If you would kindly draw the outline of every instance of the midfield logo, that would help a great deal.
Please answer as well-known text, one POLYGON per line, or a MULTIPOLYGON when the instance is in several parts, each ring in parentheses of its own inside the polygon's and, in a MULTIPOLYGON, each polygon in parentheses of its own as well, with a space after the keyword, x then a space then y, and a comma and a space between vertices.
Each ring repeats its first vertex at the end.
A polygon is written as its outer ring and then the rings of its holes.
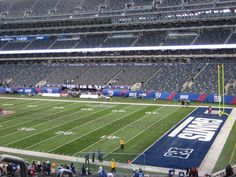
POLYGON ((192 153, 194 149, 188 149, 182 148, 172 147, 163 155, 166 157, 177 158, 184 159, 188 159, 191 154, 192 153))

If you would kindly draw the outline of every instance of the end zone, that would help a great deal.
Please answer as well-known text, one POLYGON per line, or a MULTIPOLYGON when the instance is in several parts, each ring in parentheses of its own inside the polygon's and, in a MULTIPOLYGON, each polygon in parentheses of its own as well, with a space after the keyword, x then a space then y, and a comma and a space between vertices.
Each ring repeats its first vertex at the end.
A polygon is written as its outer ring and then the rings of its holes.
MULTIPOLYGON (((133 163, 136 164, 154 166, 166 168, 184 169, 188 168, 195 167, 199 168, 212 145, 228 117, 225 113, 222 115, 214 114, 209 114, 206 112, 207 108, 197 108, 190 114, 184 119, 175 126, 159 140, 143 153, 146 156, 144 161, 142 157, 138 157, 133 163)), ((229 114, 231 113, 232 109, 225 109, 226 114, 229 114)), ((214 112, 218 108, 213 108, 214 112)))

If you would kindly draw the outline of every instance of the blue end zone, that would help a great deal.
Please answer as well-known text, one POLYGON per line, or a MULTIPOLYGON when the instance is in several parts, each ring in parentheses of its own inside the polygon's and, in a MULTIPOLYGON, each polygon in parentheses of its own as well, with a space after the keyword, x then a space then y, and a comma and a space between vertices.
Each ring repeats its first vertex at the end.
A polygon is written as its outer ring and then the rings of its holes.
MULTIPOLYGON (((169 168, 184 169, 192 167, 199 167, 214 141, 225 122, 228 117, 227 115, 223 115, 219 117, 217 108, 212 110, 212 114, 208 114, 207 108, 198 108, 185 118, 185 119, 180 122, 158 141, 147 150, 132 163, 135 164, 155 166, 169 168)), ((225 113, 231 114, 232 109, 225 109, 225 113)))

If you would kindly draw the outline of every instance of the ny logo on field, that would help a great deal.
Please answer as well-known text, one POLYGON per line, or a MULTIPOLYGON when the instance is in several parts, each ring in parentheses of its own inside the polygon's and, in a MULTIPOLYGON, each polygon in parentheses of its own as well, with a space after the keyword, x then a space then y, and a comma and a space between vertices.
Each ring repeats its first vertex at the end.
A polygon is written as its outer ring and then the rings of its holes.
POLYGON ((183 159, 188 159, 190 155, 193 151, 193 149, 189 149, 181 148, 172 147, 163 155, 166 157, 178 158, 183 159))

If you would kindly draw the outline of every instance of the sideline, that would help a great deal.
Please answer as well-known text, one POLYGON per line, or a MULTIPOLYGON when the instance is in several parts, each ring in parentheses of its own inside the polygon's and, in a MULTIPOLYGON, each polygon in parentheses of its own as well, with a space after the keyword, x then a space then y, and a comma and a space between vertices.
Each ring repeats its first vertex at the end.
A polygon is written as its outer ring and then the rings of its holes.
MULTIPOLYGON (((85 103, 102 104, 120 105, 119 104, 125 105, 129 105, 146 106, 160 106, 177 107, 186 107, 186 106, 185 105, 169 104, 165 104, 143 103, 136 103, 118 102, 100 101, 96 101, 74 100, 52 99, 46 99, 28 98, 24 98, 6 97, 0 97, 0 99, 13 100, 24 100, 41 101, 59 102, 77 103, 85 103)), ((202 107, 207 107, 209 106, 192 105, 188 105, 187 107, 193 107, 193 108, 202 107)), ((218 105, 214 106, 211 107, 213 108, 218 108, 218 105)), ((224 107, 227 108, 235 108, 233 107, 224 107)))
POLYGON ((232 128, 231 125, 234 124, 236 115, 236 109, 234 108, 231 113, 230 116, 234 117, 232 119, 232 120, 228 118, 227 119, 220 131, 214 142, 208 152, 201 164, 199 168, 199 174, 200 176, 204 176, 207 173, 211 175, 217 162, 229 135, 232 128))
MULTIPOLYGON (((0 152, 10 153, 23 155, 37 157, 49 159, 50 159, 73 162, 78 163, 83 163, 85 162, 84 158, 74 157, 76 156, 61 155, 49 153, 39 152, 34 151, 17 149, 4 147, 0 147, 0 152)), ((168 173, 168 169, 166 168, 155 167, 149 166, 133 165, 129 165, 126 163, 121 163, 117 162, 117 166, 118 168, 129 169, 132 171, 133 168, 136 167, 134 168, 143 167, 141 168, 146 170, 144 171, 153 172, 168 173)), ((100 162, 97 160, 96 159, 94 163, 90 163, 92 164, 100 166, 107 166, 109 167, 111 163, 110 161, 106 161, 100 162)))

